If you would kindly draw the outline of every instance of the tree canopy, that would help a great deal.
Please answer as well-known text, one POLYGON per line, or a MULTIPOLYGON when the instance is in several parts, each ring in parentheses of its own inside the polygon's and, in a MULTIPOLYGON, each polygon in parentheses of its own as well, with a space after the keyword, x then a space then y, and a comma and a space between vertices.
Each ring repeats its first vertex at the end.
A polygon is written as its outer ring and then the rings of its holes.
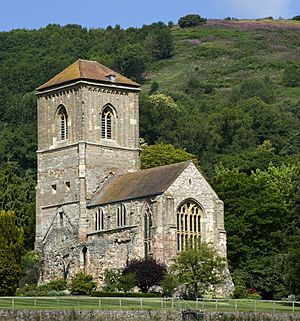
POLYGON ((174 260, 174 263, 171 268, 178 277, 181 283, 186 285, 188 293, 195 299, 199 296, 203 295, 212 286, 220 284, 224 281, 224 276, 221 271, 225 268, 225 259, 218 256, 216 250, 210 245, 206 243, 200 243, 195 248, 189 247, 177 255, 174 260))

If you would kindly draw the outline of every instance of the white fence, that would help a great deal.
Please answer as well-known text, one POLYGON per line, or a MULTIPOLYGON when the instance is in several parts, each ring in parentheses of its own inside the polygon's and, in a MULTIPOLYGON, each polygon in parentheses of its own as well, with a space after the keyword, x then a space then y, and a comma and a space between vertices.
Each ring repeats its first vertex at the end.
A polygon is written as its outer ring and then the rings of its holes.
POLYGON ((166 309, 175 310, 183 310, 188 309, 205 311, 228 312, 269 312, 300 313, 300 302, 294 301, 275 301, 253 300, 217 299, 198 299, 195 301, 188 301, 172 298, 144 298, 106 297, 62 296, 56 297, 0 297, 0 309, 50 309, 63 310, 68 309, 89 310, 93 309, 102 310, 168 310, 166 309))

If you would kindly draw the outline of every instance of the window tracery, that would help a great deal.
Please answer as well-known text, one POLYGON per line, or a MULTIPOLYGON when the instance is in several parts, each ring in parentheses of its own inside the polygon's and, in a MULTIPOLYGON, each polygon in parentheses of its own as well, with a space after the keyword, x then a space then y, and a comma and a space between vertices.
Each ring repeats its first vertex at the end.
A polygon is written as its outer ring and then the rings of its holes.
POLYGON ((68 118, 66 108, 62 105, 61 105, 58 110, 57 114, 58 118, 60 132, 59 136, 61 141, 68 139, 68 118))
POLYGON ((114 114, 113 110, 110 106, 106 106, 102 112, 101 117, 101 137, 105 139, 113 139, 114 137, 114 114))
POLYGON ((201 207, 196 203, 190 200, 180 205, 177 212, 177 250, 179 251, 183 250, 188 246, 195 247, 201 240, 201 235, 202 231, 201 230, 203 213, 201 207))

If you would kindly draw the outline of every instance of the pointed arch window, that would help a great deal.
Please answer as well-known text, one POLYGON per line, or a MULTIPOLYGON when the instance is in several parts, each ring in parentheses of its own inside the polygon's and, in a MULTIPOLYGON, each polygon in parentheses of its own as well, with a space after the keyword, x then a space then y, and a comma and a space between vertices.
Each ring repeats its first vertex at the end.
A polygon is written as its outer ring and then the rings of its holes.
POLYGON ((183 250, 188 246, 196 247, 201 240, 201 232, 202 234, 201 228, 202 224, 203 212, 200 206, 196 202, 190 201, 186 201, 179 206, 177 213, 177 250, 179 251, 183 250))
POLYGON ((60 131, 59 136, 61 141, 68 139, 68 118, 66 109, 62 104, 59 108, 57 113, 58 123, 60 131))
POLYGON ((95 213, 95 230, 98 231, 104 230, 104 212, 102 208, 98 208, 95 213))
POLYGON ((149 207, 148 203, 144 214, 144 245, 145 257, 148 257, 152 249, 151 245, 152 241, 151 242, 152 238, 152 212, 150 206, 149 207))
POLYGON ((114 139, 114 123, 115 117, 114 112, 111 106, 106 106, 103 110, 101 116, 101 137, 105 139, 114 139))
POLYGON ((127 222, 126 217, 126 209, 124 204, 120 204, 117 206, 117 210, 116 217, 117 221, 116 223, 117 227, 121 227, 126 226, 127 222))

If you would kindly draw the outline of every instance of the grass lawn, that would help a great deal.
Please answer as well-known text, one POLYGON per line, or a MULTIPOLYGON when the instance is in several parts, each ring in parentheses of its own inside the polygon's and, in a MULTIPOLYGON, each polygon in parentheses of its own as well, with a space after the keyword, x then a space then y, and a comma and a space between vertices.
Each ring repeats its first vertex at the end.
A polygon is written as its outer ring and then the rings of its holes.
POLYGON ((94 309, 103 310, 141 310, 182 309, 193 309, 207 311, 229 312, 238 311, 275 312, 300 313, 300 302, 293 302, 245 300, 209 300, 187 301, 175 299, 155 298, 97 298, 81 296, 77 297, 73 296, 68 297, 0 297, 0 309, 5 309, 9 308, 16 309, 69 309, 90 310, 94 309))

